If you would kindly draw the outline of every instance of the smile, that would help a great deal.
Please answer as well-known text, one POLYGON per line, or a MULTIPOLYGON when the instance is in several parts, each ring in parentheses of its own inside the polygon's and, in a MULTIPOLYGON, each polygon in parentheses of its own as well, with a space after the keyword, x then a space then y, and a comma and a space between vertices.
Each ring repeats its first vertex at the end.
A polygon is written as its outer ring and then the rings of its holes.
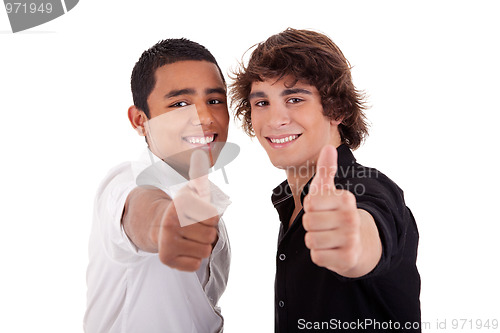
POLYGON ((272 138, 268 137, 267 139, 272 143, 277 144, 281 144, 291 142, 297 139, 300 135, 290 135, 285 137, 279 138, 272 138))
POLYGON ((203 145, 208 144, 214 141, 217 135, 218 134, 211 134, 213 135, 203 136, 201 137, 197 136, 193 136, 183 137, 183 140, 191 144, 203 145))

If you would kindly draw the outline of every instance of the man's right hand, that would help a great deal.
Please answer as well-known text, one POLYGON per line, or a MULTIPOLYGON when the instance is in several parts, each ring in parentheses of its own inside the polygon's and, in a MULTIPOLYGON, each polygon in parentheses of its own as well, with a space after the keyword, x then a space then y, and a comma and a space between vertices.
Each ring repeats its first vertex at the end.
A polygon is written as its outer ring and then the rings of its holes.
POLYGON ((217 226, 219 219, 217 211, 210 203, 210 187, 208 177, 209 162, 208 157, 203 151, 197 150, 192 153, 189 174, 190 182, 178 192, 171 205, 167 209, 159 231, 157 240, 160 260, 167 265, 180 270, 193 271, 198 269, 202 259, 210 256, 213 246, 217 239, 217 226))
POLYGON ((127 234, 134 244, 146 252, 158 252, 160 260, 170 267, 184 271, 196 271, 200 266, 202 259, 210 256, 213 246, 217 239, 217 228, 219 217, 216 208, 211 205, 208 176, 208 157, 202 152, 194 152, 191 159, 190 182, 180 190, 172 201, 164 192, 156 188, 135 188, 128 197, 122 222, 127 234))

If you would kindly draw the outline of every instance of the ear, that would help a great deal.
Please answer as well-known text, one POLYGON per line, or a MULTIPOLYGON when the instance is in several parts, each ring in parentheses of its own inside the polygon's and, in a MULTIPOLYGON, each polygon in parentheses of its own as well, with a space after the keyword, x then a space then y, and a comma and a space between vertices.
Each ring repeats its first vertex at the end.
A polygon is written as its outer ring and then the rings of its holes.
POLYGON ((340 118, 333 120, 335 119, 330 119, 330 125, 333 126, 337 126, 342 123, 343 119, 343 117, 340 117, 340 118))
POLYGON ((144 129, 144 122, 148 120, 144 112, 140 110, 134 105, 132 105, 128 110, 128 117, 131 124, 133 128, 137 131, 140 136, 145 136, 146 134, 145 130, 144 129))
POLYGON ((342 143, 342 140, 339 129, 339 125, 343 122, 343 117, 339 117, 338 119, 331 119, 330 122, 330 127, 331 131, 330 132, 332 141, 329 143, 337 147, 342 143))

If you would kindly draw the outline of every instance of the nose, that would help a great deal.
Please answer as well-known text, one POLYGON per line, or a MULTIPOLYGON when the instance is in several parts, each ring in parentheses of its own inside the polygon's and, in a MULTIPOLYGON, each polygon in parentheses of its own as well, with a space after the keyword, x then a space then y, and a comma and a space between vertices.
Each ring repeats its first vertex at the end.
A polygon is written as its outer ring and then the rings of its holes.
POLYGON ((214 120, 213 116, 208 107, 205 103, 200 105, 196 105, 196 108, 198 117, 199 118, 194 120, 194 125, 200 125, 204 126, 212 124, 214 120))
POLYGON ((284 106, 275 104, 275 105, 270 107, 268 112, 267 115, 268 115, 267 124, 271 127, 276 129, 289 124, 290 123, 290 119, 288 110, 284 106))

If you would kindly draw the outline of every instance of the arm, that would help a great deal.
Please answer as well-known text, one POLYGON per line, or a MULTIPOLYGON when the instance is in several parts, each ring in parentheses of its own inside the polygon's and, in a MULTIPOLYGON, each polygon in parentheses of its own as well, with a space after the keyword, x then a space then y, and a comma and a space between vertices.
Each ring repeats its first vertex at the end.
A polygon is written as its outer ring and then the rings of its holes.
POLYGON ((134 244, 143 251, 157 253, 158 251, 158 235, 163 215, 172 202, 171 198, 167 194, 161 190, 156 188, 136 187, 127 197, 122 218, 122 225, 127 235, 134 244))
POLYGON ((174 200, 167 196, 162 190, 151 187, 136 187, 127 198, 122 219, 122 224, 127 235, 134 244, 143 251, 158 253, 161 261, 170 267, 185 271, 195 271, 199 268, 202 259, 211 256, 212 246, 217 240, 217 226, 219 219, 217 212, 213 206, 200 196, 196 190, 189 186, 185 186, 178 194, 174 200), (189 220, 198 223, 182 226, 178 218, 182 220, 189 220))
POLYGON ((366 210, 358 209, 361 218, 360 235, 361 244, 360 245, 361 250, 357 265, 353 271, 349 274, 343 276, 354 277, 359 277, 368 274, 376 267, 380 260, 382 255, 382 246, 379 232, 373 217, 366 210))

